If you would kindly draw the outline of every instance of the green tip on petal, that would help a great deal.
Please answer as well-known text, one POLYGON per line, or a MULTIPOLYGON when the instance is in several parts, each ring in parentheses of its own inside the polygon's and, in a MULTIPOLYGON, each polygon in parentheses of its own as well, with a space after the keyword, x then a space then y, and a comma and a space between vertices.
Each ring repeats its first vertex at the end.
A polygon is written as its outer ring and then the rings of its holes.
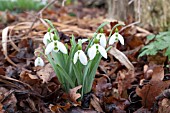
POLYGON ((58 40, 58 38, 55 34, 53 38, 54 40, 58 40))
POLYGON ((102 33, 104 33, 104 29, 102 27, 99 32, 102 33))
POLYGON ((99 39, 95 38, 94 41, 95 44, 99 43, 99 39))
POLYGON ((82 45, 80 44, 78 44, 78 50, 82 50, 82 45))
POLYGON ((50 32, 51 28, 48 28, 48 32, 50 32))
POLYGON ((117 29, 116 27, 115 32, 118 33, 118 28, 117 29))

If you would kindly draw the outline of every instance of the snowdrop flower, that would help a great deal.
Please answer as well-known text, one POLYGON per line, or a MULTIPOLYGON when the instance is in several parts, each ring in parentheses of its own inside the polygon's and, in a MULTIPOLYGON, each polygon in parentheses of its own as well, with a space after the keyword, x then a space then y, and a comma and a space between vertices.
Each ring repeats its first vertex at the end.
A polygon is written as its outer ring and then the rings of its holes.
POLYGON ((46 47, 48 43, 48 41, 53 41, 54 34, 49 32, 48 32, 44 35, 43 42, 45 45, 46 47))
POLYGON ((122 35, 121 35, 117 32, 116 32, 110 37, 109 44, 110 45, 114 44, 113 43, 118 41, 118 39, 123 46, 124 44, 124 39, 122 35))
POLYGON ((98 50, 100 54, 106 59, 107 59, 107 53, 104 47, 98 44, 94 44, 91 48, 88 49, 88 55, 90 59, 90 60, 95 59, 93 58, 97 55, 96 54, 98 50))
POLYGON ((45 54, 47 55, 51 52, 53 51, 56 52, 60 51, 65 54, 67 54, 67 50, 65 46, 62 42, 60 42, 57 40, 50 42, 47 46, 45 50, 45 54))
POLYGON ((103 33, 99 33, 98 35, 97 33, 96 39, 98 39, 100 43, 101 46, 105 48, 106 46, 106 38, 104 34, 103 33))
POLYGON ((87 65, 87 58, 85 54, 82 50, 78 50, 74 55, 73 62, 75 65, 78 59, 80 60, 80 61, 83 65, 87 65))
POLYGON ((34 65, 37 66, 44 66, 44 62, 41 57, 37 57, 35 60, 34 65))

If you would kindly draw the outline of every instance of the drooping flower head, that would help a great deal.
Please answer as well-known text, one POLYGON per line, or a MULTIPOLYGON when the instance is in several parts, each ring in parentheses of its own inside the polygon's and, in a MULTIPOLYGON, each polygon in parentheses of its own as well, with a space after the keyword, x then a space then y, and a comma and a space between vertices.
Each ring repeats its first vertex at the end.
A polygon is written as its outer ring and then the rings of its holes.
POLYGON ((34 65, 37 66, 44 66, 44 62, 41 57, 37 57, 35 60, 34 65))
POLYGON ((47 46, 45 50, 45 54, 47 55, 51 52, 53 51, 56 52, 60 51, 65 54, 67 54, 67 50, 65 46, 62 42, 60 42, 57 40, 50 42, 47 46))
POLYGON ((123 36, 118 33, 118 29, 116 27, 115 33, 110 37, 109 44, 110 45, 114 44, 114 42, 120 41, 121 44, 124 45, 124 40, 123 36))
POLYGON ((91 48, 88 49, 88 55, 90 60, 93 60, 95 57, 98 51, 99 51, 100 54, 106 59, 107 59, 107 53, 105 49, 105 48, 98 44, 94 44, 91 48))
POLYGON ((43 42, 45 45, 46 47, 49 41, 53 41, 54 35, 53 33, 48 32, 44 35, 43 42))
POLYGON ((84 65, 87 65, 87 58, 85 54, 82 50, 78 50, 75 54, 74 57, 73 62, 75 65, 79 58, 80 62, 84 65))
POLYGON ((102 33, 98 33, 96 37, 97 40, 99 40, 101 46, 105 48, 106 46, 106 38, 104 34, 102 33))
POLYGON ((100 34, 97 34, 96 38, 94 40, 94 44, 89 48, 87 54, 88 52, 89 59, 92 60, 94 59, 98 51, 104 58, 108 59, 107 58, 107 53, 105 49, 106 45, 106 38, 104 34, 102 33, 98 33, 100 34))
POLYGON ((67 54, 67 50, 65 46, 62 42, 58 41, 58 38, 52 33, 48 32, 44 35, 43 42, 46 46, 45 53, 47 55, 51 52, 53 51, 56 52, 60 51, 65 54, 67 54))
POLYGON ((88 39, 87 40, 83 39, 84 40, 79 40, 78 43, 78 50, 74 55, 73 59, 73 63, 76 64, 76 63, 79 59, 80 61, 83 65, 87 65, 87 61, 88 63, 87 58, 87 57, 83 51, 82 48, 82 43, 86 42, 88 39))

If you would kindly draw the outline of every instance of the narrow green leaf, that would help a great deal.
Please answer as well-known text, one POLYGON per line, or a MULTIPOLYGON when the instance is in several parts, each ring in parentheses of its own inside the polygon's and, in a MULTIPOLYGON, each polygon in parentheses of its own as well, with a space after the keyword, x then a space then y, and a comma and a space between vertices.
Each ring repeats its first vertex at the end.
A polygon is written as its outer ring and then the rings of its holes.
POLYGON ((57 77, 61 83, 63 83, 62 76, 60 76, 59 71, 58 73, 57 67, 52 58, 50 55, 51 54, 47 55, 47 58, 50 63, 52 66, 55 72, 57 77))
POLYGON ((84 93, 85 95, 86 89, 86 78, 88 74, 89 70, 90 65, 91 66, 92 61, 91 59, 85 67, 83 73, 83 81, 81 94, 83 98, 84 93))
POLYGON ((57 66, 56 64, 57 68, 64 78, 65 78, 72 88, 76 87, 75 86, 75 85, 70 77, 66 72, 61 66, 57 64, 57 66))
POLYGON ((54 32, 56 36, 60 39, 58 32, 55 28, 50 20, 46 19, 44 19, 50 26, 53 30, 54 28, 54 32))
POLYGON ((55 63, 63 67, 65 66, 65 62, 63 56, 61 52, 56 52, 58 53, 54 52, 50 52, 52 53, 53 60, 54 58, 55 63))
POLYGON ((100 61, 102 57, 101 55, 97 55, 96 58, 94 68, 93 66, 89 75, 86 80, 89 81, 87 83, 89 84, 86 84, 86 92, 84 93, 87 93, 91 91, 92 86, 96 72, 99 65, 100 61))
MULTIPOLYGON (((73 73, 73 68, 72 67, 73 63, 71 62, 73 62, 73 58, 75 53, 77 49, 76 48, 76 44, 75 40, 74 35, 72 35, 72 39, 70 40, 71 44, 71 48, 67 62, 67 66, 66 67, 67 71, 69 74, 69 76, 72 72, 73 73)), ((73 75, 74 75, 75 74, 73 74, 73 75)))
POLYGON ((82 75, 80 71, 77 67, 76 64, 73 64, 73 68, 76 79, 77 79, 78 85, 82 85, 81 81, 81 77, 82 75))

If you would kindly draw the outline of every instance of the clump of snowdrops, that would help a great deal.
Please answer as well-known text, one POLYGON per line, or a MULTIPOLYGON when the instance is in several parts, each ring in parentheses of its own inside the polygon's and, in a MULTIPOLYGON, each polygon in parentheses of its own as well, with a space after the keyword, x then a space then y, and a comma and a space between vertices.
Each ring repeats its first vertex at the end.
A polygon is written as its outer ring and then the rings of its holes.
MULTIPOLYGON (((107 41, 104 33, 98 33, 105 25, 109 23, 110 22, 106 22, 100 25, 94 34, 94 36, 90 39, 79 39, 76 43, 75 38, 72 34, 72 38, 70 39, 71 47, 69 51, 67 47, 67 46, 60 41, 60 38, 57 31, 49 20, 45 20, 50 26, 51 27, 45 35, 44 34, 43 42, 45 46, 45 54, 43 53, 48 60, 49 62, 52 66, 60 83, 61 83, 63 88, 67 93, 71 89, 77 86, 83 86, 80 90, 82 96, 87 93, 91 91, 92 86, 98 66, 102 57, 106 59, 107 59, 107 51, 113 46, 108 45, 112 45, 116 42, 120 41, 121 44, 124 45, 124 39, 118 32, 117 26, 121 25, 122 24, 118 24, 113 27, 107 41), (88 44, 85 50, 82 49, 83 43, 86 43, 84 42, 88 42, 88 44), (112 36, 112 32, 116 27, 115 33, 112 36)), ((35 66, 44 66, 44 62, 40 56, 36 58, 35 62, 35 66)))

